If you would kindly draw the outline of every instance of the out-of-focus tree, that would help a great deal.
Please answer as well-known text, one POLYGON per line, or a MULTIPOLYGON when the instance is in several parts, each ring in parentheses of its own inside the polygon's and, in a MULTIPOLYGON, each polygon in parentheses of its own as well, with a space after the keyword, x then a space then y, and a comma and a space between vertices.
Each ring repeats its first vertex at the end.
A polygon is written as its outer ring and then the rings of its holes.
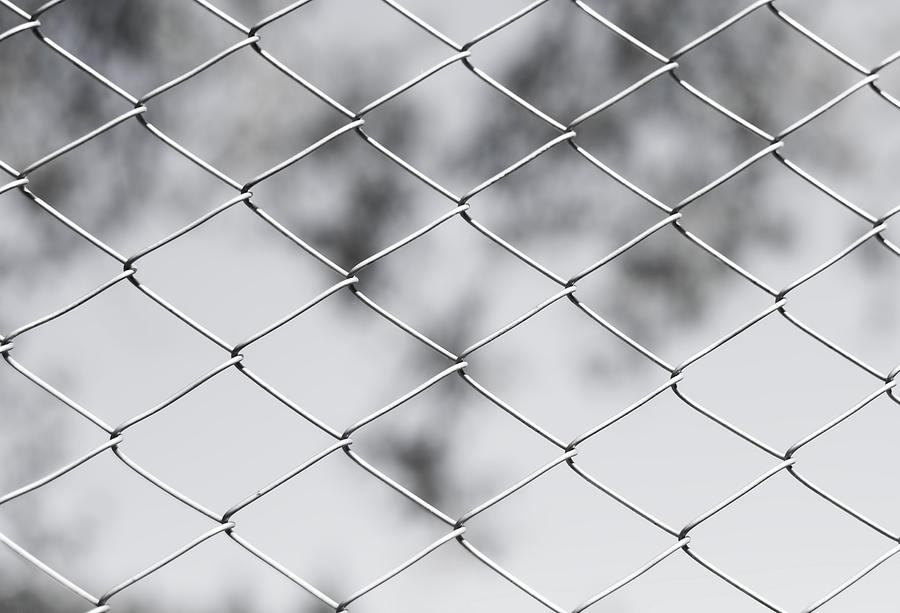
MULTIPOLYGON (((746 133, 696 100, 665 75, 627 99, 577 127, 579 144, 671 205, 755 152, 746 133)), ((396 238, 391 226, 422 206, 399 178, 404 172, 365 164, 368 154, 346 144, 348 135, 301 162, 306 170, 300 178, 285 170, 273 199, 278 219, 343 266, 351 266, 396 238), (325 212, 303 195, 326 192, 335 206, 325 212), (360 169, 335 175, 337 162, 360 169)), ((513 53, 490 72, 500 83, 564 123, 657 67, 646 55, 610 33, 570 2, 551 2, 501 35, 523 34, 513 53)), ((607 208, 607 200, 624 199, 623 192, 599 193, 594 178, 599 172, 568 149, 565 156, 549 153, 473 200, 472 215, 479 218, 478 207, 502 206, 509 213, 491 214, 491 228, 527 252, 562 243, 622 244, 636 233, 627 207, 652 207, 638 201, 607 208)), ((128 109, 114 96, 37 41, 26 32, 0 43, 0 84, 15 84, 0 95, 0 158, 18 168, 60 145, 60 130, 73 139, 128 109)), ((202 18, 167 19, 168 3, 71 0, 60 5, 67 19, 54 21, 54 8, 43 19, 46 30, 99 72, 146 82, 149 58, 196 58, 179 67, 183 72, 225 46, 222 29, 196 27, 202 18)), ((113 148, 108 159, 91 159, 92 172, 68 154, 50 164, 34 182, 36 194, 98 235, 127 226, 148 201, 174 198, 182 176, 158 177, 157 142, 148 135, 129 144, 129 167, 143 169, 124 180, 113 148)), ((652 338, 673 316, 688 321, 702 316, 706 297, 723 274, 711 258, 694 258, 673 249, 674 231, 641 246, 611 269, 616 290, 604 307, 612 319, 625 319, 652 338)), ((148 118, 173 135, 195 135, 206 124, 215 147, 200 153, 228 165, 233 150, 264 159, 277 140, 308 144, 322 135, 321 126, 335 121, 335 113, 323 105, 310 107, 300 122, 290 122, 277 96, 261 96, 261 108, 226 89, 199 92, 190 109, 149 104, 148 118), (225 112, 230 124, 206 119, 225 112)), ((490 107, 450 135, 427 123, 402 95, 380 112, 379 138, 430 168, 448 168, 467 177, 515 161, 529 146, 518 115, 490 107), (433 130, 447 140, 435 147, 433 130), (504 138, 484 139, 488 131, 504 138)), ((768 93, 757 84, 778 72, 802 70, 760 60, 760 50, 772 52, 786 44, 786 30, 774 21, 723 39, 715 54, 692 52, 679 61, 711 81, 728 79, 750 122, 770 126, 768 93)), ((452 476, 446 469, 447 456, 461 443, 454 435, 455 416, 465 397, 448 395, 439 427, 398 433, 378 447, 383 461, 396 467, 415 491, 436 504, 453 492, 452 476)), ((671 51, 695 36, 696 23, 718 24, 731 13, 722 4, 659 1, 605 3, 600 9, 624 30, 671 51)), ((760 198, 761 178, 748 181, 738 203, 725 209, 706 208, 705 238, 739 260, 742 250, 760 240, 774 245, 789 238, 774 206, 760 198)), ((60 261, 83 239, 47 223, 46 213, 34 207, 14 232, 25 239, 0 247, 0 288, 34 275, 35 266, 60 261)), ((481 281, 472 277, 433 319, 456 313, 459 320, 433 323, 461 341, 469 317, 477 316, 481 281)), ((61 612, 33 591, 0 586, 0 611, 61 612)), ((328 92, 338 100, 355 99, 360 86, 379 80, 378 64, 361 61, 367 69, 348 76, 345 91, 328 92)), ((217 203, 188 181, 177 199, 197 206, 197 217, 217 203)), ((241 92, 246 75, 226 60, 209 71, 241 92)), ((402 286, 390 259, 365 281, 402 286)), ((356 56, 377 55, 377 51, 356 49, 352 39, 342 36, 343 53, 356 56)), ((433 363, 409 365, 431 375, 433 363)), ((445 106, 454 105, 454 92, 445 92, 445 106)), ((480 46, 474 47, 471 61, 478 66, 480 46)), ((16 401, 0 389, 0 403, 16 401)), ((216 19, 197 8, 211 24, 216 19)), ((446 256, 434 253, 436 266, 446 256)))

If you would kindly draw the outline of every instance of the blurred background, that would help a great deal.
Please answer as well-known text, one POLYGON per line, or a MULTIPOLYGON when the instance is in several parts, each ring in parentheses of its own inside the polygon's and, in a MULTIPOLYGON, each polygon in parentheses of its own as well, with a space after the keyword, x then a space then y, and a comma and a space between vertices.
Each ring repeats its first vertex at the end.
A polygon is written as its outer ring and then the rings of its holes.
MULTIPOLYGON (((448 527, 337 451, 237 515, 239 534, 327 594, 340 601, 447 533, 448 527)), ((10 356, 105 422, 117 425, 162 401, 228 359, 228 355, 125 281, 61 317, 16 337, 10 356)), ((46 486, 0 506, 0 531, 89 592, 99 595, 216 525, 134 473, 108 451, 46 486)), ((231 368, 127 432, 122 450, 143 468, 191 498, 220 513, 328 446, 334 440, 231 368)), ((467 523, 466 537, 491 559, 569 611, 672 545, 672 538, 561 465, 467 523)), ((555 458, 561 450, 452 375, 353 434, 355 452, 430 504, 457 518, 555 458)), ((496 396, 562 441, 570 441, 668 381, 670 374, 563 299, 469 356, 466 372, 496 396)), ((452 364, 342 290, 243 351, 247 367, 302 408, 341 432, 452 364)), ((341 279, 243 205, 237 205, 137 262, 139 280, 230 344, 248 338, 341 279)), ((119 252, 131 256, 237 195, 131 118, 27 175, 32 193, 119 252)), ((691 548, 746 585, 791 612, 816 601, 893 546, 891 541, 817 496, 783 471, 693 531, 691 548)), ((884 384, 774 313, 690 366, 678 390, 717 415, 782 452, 884 384)), ((358 273, 360 290, 396 317, 457 354, 559 291, 558 285, 456 216, 358 273)), ((349 131, 252 188, 254 203, 345 270, 444 214, 456 205, 349 131)), ((668 225, 578 282, 578 297, 598 315, 670 364, 678 364, 772 305, 772 298, 668 225)), ((148 102, 144 120, 242 184, 348 122, 247 46, 148 102)), ((672 526, 680 527, 777 464, 774 458, 705 417, 668 390, 579 447, 578 464, 610 488, 672 526)), ((563 143, 471 198, 468 215, 566 280, 667 216, 563 143)), ((457 61, 365 115, 365 132, 443 187, 461 196, 559 134, 457 61)), ((685 208, 682 226, 778 290, 840 252, 873 226, 768 155, 685 208)), ((576 127, 579 146, 670 207, 768 145, 663 75, 576 127)), ((293 71, 354 112, 456 53, 381 0, 315 0, 260 29, 261 46, 293 71)), ((471 47, 470 63, 564 125, 661 66, 570 1, 552 0, 471 47)), ((678 77, 773 135, 861 80, 862 76, 762 8, 679 58, 678 77)), ((198 3, 182 0, 65 0, 40 15, 42 34, 138 98, 245 38, 198 3)), ((17 171, 132 108, 27 30, 0 41, 0 160, 17 171)), ((14 189, 0 194, 0 332, 5 334, 65 305, 123 271, 120 264, 14 189)), ((898 205, 900 110, 866 86, 787 137, 779 153, 876 219, 898 205)), ((900 257, 874 239, 788 294, 789 313, 884 374, 900 363, 900 257)), ((317 613, 332 610, 220 534, 112 598, 113 611, 317 613)), ((797 453, 797 471, 888 530, 900 530, 898 404, 885 394, 797 453)), ((104 432, 4 363, 0 368, 0 496, 41 477, 109 440, 104 432)), ((359 613, 548 610, 455 544, 449 543, 351 605, 359 613)), ((764 607, 678 552, 591 609, 615 613, 765 611, 764 607)), ((867 68, 900 49, 900 4, 884 0, 857 3, 784 0, 776 5, 867 68)), ((589 7, 666 56, 744 8, 747 0, 590 0, 589 7)), ((0 548, 0 612, 83 613, 90 606, 6 548, 0 548)), ((523 0, 405 1, 403 6, 461 44, 527 5, 523 0)), ((900 560, 895 557, 821 610, 896 611, 900 560)), ((247 25, 284 7, 286 0, 215 0, 214 5, 247 25)), ((1 3, 0 33, 26 22, 8 2, 1 3)), ((900 67, 880 71, 879 87, 900 96, 900 67)), ((899 243, 898 221, 891 219, 883 236, 899 243)), ((18 0, 16 7, 33 12, 41 2, 18 0)))

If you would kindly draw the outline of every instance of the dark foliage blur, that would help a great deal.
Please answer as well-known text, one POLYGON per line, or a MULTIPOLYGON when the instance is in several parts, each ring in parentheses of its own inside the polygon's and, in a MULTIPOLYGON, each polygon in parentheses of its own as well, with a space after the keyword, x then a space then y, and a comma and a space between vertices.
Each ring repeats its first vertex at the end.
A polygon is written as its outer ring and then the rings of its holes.
MULTIPOLYGON (((665 75, 644 90, 577 127, 578 140, 590 153, 672 205, 764 146, 689 96, 665 75)), ((342 266, 350 267, 398 237, 394 227, 400 219, 432 219, 449 206, 424 213, 421 194, 394 165, 369 163, 375 154, 346 135, 277 178, 278 190, 260 186, 260 205, 342 266)), ((563 243, 609 246, 595 260, 661 218, 653 208, 612 183, 597 185, 598 172, 564 145, 473 199, 472 215, 534 257, 563 243)), ((138 96, 237 41, 234 33, 200 8, 183 2, 69 0, 42 17, 43 31, 100 72, 138 96)), ((35 173, 31 187, 37 195, 102 238, 122 236, 147 208, 170 201, 182 225, 229 197, 226 190, 212 197, 191 164, 166 161, 157 141, 119 127, 100 137, 106 157, 66 155, 35 173)), ((523 36, 511 55, 500 50, 493 77, 564 124, 655 68, 655 63, 567 3, 550 3, 498 36, 523 36)), ((304 98, 302 110, 288 113, 281 93, 244 99, 260 89, 244 66, 228 60, 208 71, 230 87, 206 91, 190 81, 172 92, 191 89, 191 105, 152 103, 146 118, 203 156, 244 181, 278 159, 245 169, 241 161, 272 158, 272 148, 286 147, 286 157, 328 132, 321 126, 340 125, 333 110, 304 98)), ((15 84, 0 91, 0 159, 19 168, 125 111, 128 105, 38 42, 26 32, 0 43, 0 84, 15 84)), ((482 112, 447 131, 425 118, 406 94, 391 102, 371 120, 378 139, 424 167, 463 185, 458 194, 540 145, 532 118, 497 102, 497 92, 483 91, 482 112)), ((664 321, 697 321, 722 270, 713 261, 673 248, 681 240, 672 232, 637 249, 612 270, 615 292, 603 306, 610 318, 652 339, 664 321)), ((758 125, 771 126, 763 81, 793 68, 758 59, 785 44, 785 30, 771 20, 723 39, 715 53, 693 52, 680 60, 686 79, 689 72, 712 82, 727 73, 745 115, 758 125)), ((453 436, 456 413, 466 397, 448 394, 438 425, 396 434, 379 445, 381 461, 396 466, 412 489, 436 505, 453 492, 444 459, 460 441, 453 436)), ((668 53, 698 34, 697 24, 715 25, 736 10, 732 3, 658 2, 613 2, 608 16, 625 30, 668 53)), ((734 258, 753 243, 782 244, 791 237, 771 203, 759 197, 760 179, 745 184, 739 200, 726 208, 708 206, 703 221, 704 236, 734 258)), ((14 243, 0 243, 0 289, 25 281, 52 282, 34 272, 66 258, 81 238, 46 221, 46 214, 34 207, 21 219, 14 243)), ((321 63, 352 55, 360 69, 343 79, 344 90, 328 92, 338 100, 357 99, 385 82, 402 81, 387 65, 358 58, 378 52, 348 44, 319 55, 321 63)), ((0 612, 59 613, 65 611, 25 585, 0 584, 0 612)), ((480 290, 477 278, 452 298, 470 318, 480 290)), ((395 285, 391 264, 366 277, 365 283, 395 285)), ((260 62, 258 68, 293 93, 299 87, 260 62)), ((442 323, 451 338, 463 336, 467 324, 462 320, 442 323)), ((265 12, 263 3, 246 3, 244 13, 265 12)), ((19 453, 4 439, 0 459, 19 453)), ((490 54, 490 40, 474 48, 472 62, 478 65, 481 45, 490 54)), ((0 389, 0 402, 16 404, 16 398, 0 389)), ((445 107, 456 105, 452 92, 445 92, 445 107)), ((412 364, 430 375, 434 364, 412 364)), ((8 14, 2 24, 15 24, 8 14)))

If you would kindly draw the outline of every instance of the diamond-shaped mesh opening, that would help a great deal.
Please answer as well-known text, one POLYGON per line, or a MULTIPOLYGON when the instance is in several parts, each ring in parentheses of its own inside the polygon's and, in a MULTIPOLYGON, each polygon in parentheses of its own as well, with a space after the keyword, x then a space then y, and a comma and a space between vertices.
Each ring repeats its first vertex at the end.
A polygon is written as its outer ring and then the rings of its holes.
MULTIPOLYGON (((685 207, 683 225, 718 251, 733 259, 749 272, 775 289, 779 290, 813 269, 847 245, 847 236, 861 235, 871 228, 871 224, 842 205, 792 171, 772 156, 767 156, 729 180, 685 207), (806 223, 816 218, 817 224, 806 223)), ((790 156, 792 147, 785 152, 790 156)))
POLYGON ((453 613, 460 610, 473 609, 520 611, 524 613, 542 613, 547 610, 545 606, 508 582, 503 580, 491 569, 474 558, 459 544, 452 542, 446 544, 396 577, 361 598, 357 609, 390 610, 413 613, 422 605, 408 598, 409 592, 421 587, 434 597, 433 611, 437 613, 453 613))
MULTIPOLYGON (((814 602, 890 548, 890 541, 857 521, 797 483, 790 475, 782 472, 693 530, 692 548, 725 572, 742 576, 749 585, 789 610, 795 610, 814 602), (779 526, 785 526, 778 533, 783 536, 776 540, 765 537, 779 526), (776 506, 762 502, 771 495, 782 503, 776 506), (805 568, 813 568, 814 572, 800 573, 805 568), (829 539, 822 539, 822 534, 829 534, 829 539)), ((798 461, 798 473, 803 469, 798 461)))
POLYGON ((764 471, 773 462, 770 457, 684 404, 672 392, 660 395, 578 445, 577 463, 602 483, 676 529, 683 525, 764 471), (711 455, 720 458, 715 471, 710 470, 706 458, 711 455))
POLYGON ((245 182, 294 155, 342 125, 341 115, 289 78, 246 45, 202 72, 149 101, 147 117, 168 136, 240 183, 245 182), (223 105, 223 100, 234 101, 223 105))
POLYGON ((571 147, 563 144, 553 148, 502 181, 472 197, 470 215, 507 241, 559 275, 569 277, 589 266, 663 218, 664 213, 602 172, 571 147))
POLYGON ((602 2, 598 0, 590 0, 585 4, 617 26, 664 55, 672 53, 712 28, 718 26, 749 5, 741 0, 727 0, 712 4, 699 0, 672 0, 661 5, 653 3, 634 3, 627 0, 611 0, 602 2), (665 19, 660 19, 661 12, 665 15, 665 19))
POLYGON ((178 610, 187 603, 200 602, 214 598, 221 589, 222 577, 227 580, 226 597, 231 611, 240 612, 262 609, 279 613, 290 613, 298 611, 322 611, 323 603, 251 554, 223 533, 215 535, 140 582, 117 594, 109 601, 117 608, 140 610, 148 600, 154 600, 162 610, 178 610), (181 577, 191 577, 188 584, 177 589, 172 586, 181 577))
POLYGON ((490 3, 484 3, 479 0, 459 0, 452 11, 443 10, 427 0, 407 0, 401 5, 460 44, 464 44, 476 36, 532 4, 526 0, 496 0, 490 3))
POLYGON ((751 319, 771 305, 771 298, 749 281, 736 274, 720 260, 684 238, 682 234, 672 227, 664 227, 578 281, 578 297, 592 309, 637 342, 677 362, 685 359, 751 319), (706 317, 713 325, 704 328, 704 335, 697 335, 697 329, 682 325, 706 317), (676 333, 663 332, 672 326, 676 328, 676 333), (678 328, 684 328, 684 334, 677 334, 678 328), (715 277, 716 283, 708 282, 715 277))
POLYGON ((66 59, 43 44, 26 30, 0 42, 0 78, 6 83, 15 82, 15 87, 3 87, 0 91, 0 105, 4 110, 0 122, 0 130, 4 135, 0 148, 0 158, 21 169, 54 150, 78 138, 129 109, 128 104, 113 92, 71 64, 66 59))
POLYGON ((900 501, 890 488, 884 488, 883 484, 895 482, 897 478, 898 463, 897 458, 898 450, 891 440, 891 434, 896 431, 898 418, 897 404, 882 394, 839 425, 804 447, 798 455, 803 461, 802 474, 813 483, 836 496, 841 500, 880 525, 893 527, 891 518, 896 515, 900 501), (866 447, 849 455, 846 451, 853 441, 861 439, 867 442, 866 447), (865 470, 872 475, 871 479, 859 479, 858 475, 865 470))
POLYGON ((66 0, 41 17, 43 31, 73 54, 135 96, 139 96, 187 71, 236 41, 235 31, 212 17, 197 3, 181 3, 176 0, 124 2, 106 2, 94 0, 66 0), (164 31, 166 36, 155 36, 157 31, 164 31))
POLYGON ((680 76, 727 108, 772 134, 776 133, 820 106, 860 79, 858 74, 801 35, 784 26, 772 13, 763 7, 678 59, 680 76), (734 80, 727 85, 715 76, 724 66, 733 73, 734 80))
POLYGON ((246 377, 231 368, 219 374, 195 390, 128 430, 129 455, 142 466, 183 493, 222 513, 255 491, 260 484, 275 480, 334 442, 328 435, 302 419, 246 377))
POLYGON ((458 517, 480 504, 536 468, 535 459, 549 460, 559 454, 559 449, 497 406, 456 375, 451 375, 353 434, 354 450, 378 463, 379 467, 414 493, 448 513, 458 517), (497 448, 510 449, 508 453, 497 454, 497 448), (459 453, 464 445, 466 454, 459 453))
POLYGON ((115 422, 127 419, 180 389, 213 365, 223 360, 223 352, 212 343, 195 333, 185 324, 173 317, 125 280, 63 316, 26 333, 15 340, 16 358, 41 377, 105 421, 115 422), (156 356, 149 370, 119 369, 137 354, 156 356), (110 386, 103 381, 87 375, 88 371, 114 373, 120 385, 110 386))
POLYGON ((266 49, 299 74, 349 108, 357 110, 420 74, 425 68, 435 65, 454 54, 453 50, 427 33, 382 2, 356 2, 352 0, 338 0, 324 3, 313 2, 279 19, 263 29, 266 49), (352 50, 342 42, 351 37, 355 42, 352 50), (356 77, 350 81, 344 77, 350 72, 356 77), (414 54, 407 52, 412 47, 418 51, 414 54), (321 57, 328 57, 328 62, 322 62, 321 57))
POLYGON ((632 94, 588 119, 578 129, 578 142, 598 159, 646 191, 672 206, 762 150, 767 142, 715 109, 708 106, 672 79, 659 77, 632 94), (635 155, 633 151, 641 151, 642 155, 635 155))
POLYGON ((627 575, 646 560, 670 545, 670 537, 589 484, 563 464, 554 468, 547 474, 468 522, 467 536, 495 561, 552 600, 566 607, 572 607, 627 575), (574 557, 590 556, 594 552, 593 563, 577 568, 569 568, 565 561, 574 557), (579 539, 567 538, 571 532, 579 533, 579 539), (616 526, 615 530, 604 530, 599 526, 616 526))
MULTIPOLYGON (((872 238, 850 254, 790 293, 790 312, 839 347, 873 366, 887 372, 900 363, 900 325, 894 316, 900 298, 897 279, 900 274, 900 259, 872 238), (836 279, 841 279, 839 288, 836 279)), ((854 237, 847 236, 849 245, 854 237)))
POLYGON ((626 41, 620 38, 572 4, 550 2, 540 7, 508 27, 487 38, 473 47, 473 63, 489 74, 505 74, 502 84, 555 119, 565 124, 603 102, 658 68, 657 62, 626 41), (522 42, 542 50, 539 55, 521 53, 522 42))
POLYGON ((367 282, 368 269, 360 272, 360 288, 395 316, 439 342, 451 351, 459 352, 505 326, 558 292, 560 286, 509 253, 461 219, 452 219, 425 235, 372 265, 371 269, 382 275, 402 280, 390 285, 375 283, 370 292, 367 282), (456 304, 449 304, 442 300, 443 291, 449 288, 466 301, 466 309, 478 314, 478 318, 462 316, 456 304), (486 300, 485 289, 490 289, 490 300, 486 300))
POLYGON ((267 495, 235 514, 234 519, 240 523, 240 534, 274 559, 315 585, 327 577, 335 594, 350 594, 395 567, 448 532, 449 528, 426 511, 372 476, 340 451, 299 474, 267 495), (286 528, 275 535, 267 527, 276 524, 286 528), (324 499, 328 504, 309 504, 312 499, 324 499), (366 512, 360 512, 358 505, 365 499, 366 512), (352 557, 345 554, 348 548, 355 549, 352 557), (366 547, 354 546, 363 541, 366 547))
POLYGON ((718 349, 712 355, 690 366, 683 383, 678 386, 689 398, 736 426, 783 452, 791 445, 839 415, 865 397, 879 385, 871 376, 809 336, 781 316, 773 314, 718 349), (814 372, 817 380, 827 381, 829 385, 810 385, 806 372, 814 372), (767 381, 768 385, 754 385, 752 381, 767 381))
POLYGON ((472 358, 467 370, 477 382, 510 407, 549 432, 567 442, 621 410, 665 380, 665 372, 598 324, 567 299, 563 299, 479 350, 472 358), (525 389, 518 383, 524 379, 535 383, 530 389, 525 389), (540 342, 541 352, 535 352, 535 345, 540 342))
POLYGON ((307 311, 278 330, 244 349, 245 363, 250 370, 300 406, 338 429, 343 429, 390 403, 446 367, 447 360, 373 311, 360 300, 336 295, 307 311), (347 326, 345 322, 348 316, 353 318, 354 326, 347 326))
POLYGON ((650 571, 601 600, 587 611, 693 611, 697 610, 722 611, 733 611, 737 613, 760 613, 769 609, 739 591, 702 567, 682 551, 677 551, 656 565, 650 571))
POLYGON ((57 469, 60 465, 79 457, 100 445, 97 427, 79 416, 61 401, 45 393, 13 369, 1 369, 0 374, 0 417, 4 425, 5 434, 11 439, 0 449, 0 463, 5 468, 0 475, 0 496, 24 486, 57 469), (48 449, 47 440, 53 441, 53 449, 48 449), (58 435, 59 431, 66 431, 65 438, 58 435))
POLYGON ((94 245, 84 240, 56 220, 34 200, 17 190, 0 193, 0 212, 4 220, 0 227, 0 271, 6 272, 0 280, 0 325, 7 336, 13 329, 49 314, 70 303, 120 273, 122 266, 94 245), (8 273, 29 261, 40 261, 42 266, 51 267, 56 270, 54 283, 36 283, 36 276, 22 278, 8 273))
POLYGON ((825 1, 815 8, 797 0, 788 0, 780 4, 780 8, 803 25, 841 51, 868 67, 874 66, 897 50, 897 43, 884 33, 891 31, 890 22, 879 18, 878 4, 874 1, 859 5, 866 9, 850 11, 839 21, 828 20, 829 10, 834 9, 834 0, 825 1), (863 35, 851 35, 853 31, 866 33, 863 35))
POLYGON ((133 252, 146 247, 197 218, 234 195, 234 190, 193 164, 147 131, 136 120, 131 119, 29 174, 29 188, 82 227, 115 248, 133 252), (106 163, 98 164, 97 159, 104 159, 106 163))
POLYGON ((449 66, 367 114, 365 131, 435 181, 460 196, 540 147, 559 134, 553 127, 483 81, 457 62, 449 66), (437 100, 448 100, 448 105, 438 104, 437 100))
POLYGON ((290 5, 295 4, 285 0, 256 0, 250 3, 239 0, 219 0, 213 4, 226 15, 244 24, 249 27, 277 11, 280 11, 290 5))
POLYGON ((842 197, 876 217, 885 213, 897 204, 898 179, 892 170, 900 159, 900 148, 895 140, 883 136, 900 129, 900 117, 897 108, 867 88, 856 92, 829 111, 788 137, 785 155, 805 171, 842 197), (852 133, 859 143, 851 148, 843 143, 852 133))
POLYGON ((452 207, 453 203, 371 146, 356 133, 346 133, 328 142, 294 165, 253 187, 254 200, 281 223, 337 264, 348 269, 432 222, 452 207))
MULTIPOLYGON (((0 530, 19 545, 31 551, 51 567, 92 593, 99 594, 159 560, 212 527, 214 523, 163 492, 134 472, 116 457, 111 450, 107 450, 86 463, 49 484, 4 504, 0 509, 0 530), (80 531, 46 542, 47 530, 38 530, 36 526, 51 526, 68 518, 73 519, 80 524, 80 531), (89 567, 76 563, 72 550, 91 554, 95 562, 89 567), (147 522, 165 522, 169 529, 161 533, 144 530, 147 522), (118 553, 123 546, 132 553, 124 564, 118 553)), ((127 445, 121 448, 127 453, 127 445)))
POLYGON ((215 216, 199 227, 138 261, 141 278, 173 301, 177 307, 213 331, 237 343, 285 316, 340 279, 320 262, 302 250, 241 203, 215 216), (281 248, 277 254, 271 250, 280 244, 281 248), (236 244, 244 246, 239 250, 233 249, 236 244))

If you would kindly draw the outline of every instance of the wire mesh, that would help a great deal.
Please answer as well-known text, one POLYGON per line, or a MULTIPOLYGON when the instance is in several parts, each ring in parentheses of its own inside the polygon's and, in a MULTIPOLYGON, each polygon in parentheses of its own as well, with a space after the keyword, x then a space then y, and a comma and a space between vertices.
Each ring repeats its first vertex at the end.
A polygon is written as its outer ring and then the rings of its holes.
POLYGON ((692 540, 692 531, 778 473, 788 473, 801 485, 884 539, 884 553, 828 593, 815 598, 803 611, 814 612, 900 551, 900 534, 871 520, 805 477, 797 452, 882 396, 900 403, 895 391, 900 365, 887 372, 876 368, 799 319, 791 310, 791 293, 865 244, 872 243, 898 257, 900 249, 884 232, 900 207, 878 216, 845 198, 787 157, 784 150, 792 134, 854 96, 874 96, 898 110, 900 102, 878 85, 879 74, 900 58, 899 51, 868 68, 807 28, 773 0, 758 0, 666 56, 582 0, 565 3, 579 18, 597 22, 657 63, 658 68, 574 119, 557 118, 523 98, 479 67, 478 45, 551 0, 537 0, 470 39, 460 43, 394 0, 380 0, 446 48, 446 59, 354 111, 287 66, 265 48, 266 28, 311 2, 297 1, 248 26, 207 0, 193 0, 233 30, 235 43, 189 70, 141 95, 128 91, 47 36, 41 26, 65 0, 52 0, 30 13, 10 0, 0 0, 21 22, 0 34, 1 45, 15 45, 22 37, 34 36, 51 52, 65 59, 134 108, 19 169, 0 161, 0 169, 9 176, 0 193, 16 190, 62 225, 120 264, 123 271, 77 300, 0 336, 0 352, 6 365, 71 408, 99 429, 103 443, 40 479, 0 496, 0 505, 28 494, 104 454, 114 457, 169 496, 218 524, 171 554, 102 593, 90 593, 0 532, 0 542, 83 599, 91 613, 116 610, 116 597, 188 551, 212 539, 229 539, 335 611, 349 610, 357 599, 391 580, 439 548, 457 546, 551 611, 578 613, 592 607, 672 556, 684 556, 749 598, 778 613, 788 610, 703 557, 703 542, 692 540), (349 594, 332 594, 308 581, 248 541, 240 531, 241 511, 321 460, 338 453, 445 524, 446 533, 393 570, 349 594), (222 363, 163 402, 114 425, 106 422, 88 407, 79 405, 16 359, 18 338, 82 306, 116 285, 128 285, 221 349, 222 363), (332 438, 334 442, 285 475, 225 509, 209 509, 158 478, 127 455, 127 435, 146 420, 231 368, 332 438), (671 538, 671 545, 610 586, 601 586, 576 606, 557 604, 486 555, 467 534, 467 523, 549 472, 568 469, 671 538), (462 515, 455 517, 429 503, 353 450, 355 434, 437 383, 457 376, 475 391, 559 449, 555 459, 462 515), (447 367, 390 403, 354 423, 329 423, 299 405, 244 364, 244 350, 340 291, 347 294, 433 351, 447 367), (138 270, 141 259, 185 236, 231 207, 246 207, 320 263, 335 282, 304 304, 239 342, 229 342, 145 284, 138 270), (658 368, 658 385, 635 402, 571 440, 564 440, 517 410, 473 378, 466 368, 478 359, 478 351, 557 302, 565 302, 658 368), (235 196, 170 235, 132 254, 122 254, 80 226, 31 189, 28 175, 124 122, 137 122, 146 132, 232 189, 235 196), (558 291, 468 347, 446 347, 389 312, 358 287, 368 267, 456 217, 557 285, 558 291), (780 317, 872 379, 872 392, 840 415, 783 450, 746 432, 688 396, 680 387, 697 361, 714 359, 716 350, 765 319, 780 317), (345 134, 350 134, 446 199, 447 211, 415 232, 345 269, 309 244, 254 201, 252 189, 345 134), (670 525, 607 486, 602 476, 589 473, 577 461, 579 446, 664 393, 672 395, 728 432, 771 456, 771 468, 747 484, 735 484, 734 493, 684 525, 670 525), (146 114, 155 101, 245 47, 346 119, 342 126, 313 144, 251 178, 235 178, 218 169, 148 121, 146 114), (578 283, 665 228, 675 229, 687 243, 711 256, 771 298, 771 305, 715 342, 676 363, 670 363, 615 326, 580 298, 578 283), (470 207, 470 199, 556 147, 569 147, 593 166, 660 212, 659 221, 584 269, 574 273, 553 271, 480 223, 470 207), (555 137, 495 175, 457 195, 367 133, 368 114, 452 65, 460 66, 557 132, 555 137), (836 253, 784 287, 773 286, 743 268, 682 225, 683 211, 697 200, 766 158, 771 158, 872 227, 836 253), (663 202, 605 164, 577 141, 579 126, 659 79, 671 79, 699 105, 706 105, 759 139, 758 152, 676 204, 663 202), (680 77, 678 60, 758 11, 801 35, 858 74, 856 84, 772 135, 680 77))

